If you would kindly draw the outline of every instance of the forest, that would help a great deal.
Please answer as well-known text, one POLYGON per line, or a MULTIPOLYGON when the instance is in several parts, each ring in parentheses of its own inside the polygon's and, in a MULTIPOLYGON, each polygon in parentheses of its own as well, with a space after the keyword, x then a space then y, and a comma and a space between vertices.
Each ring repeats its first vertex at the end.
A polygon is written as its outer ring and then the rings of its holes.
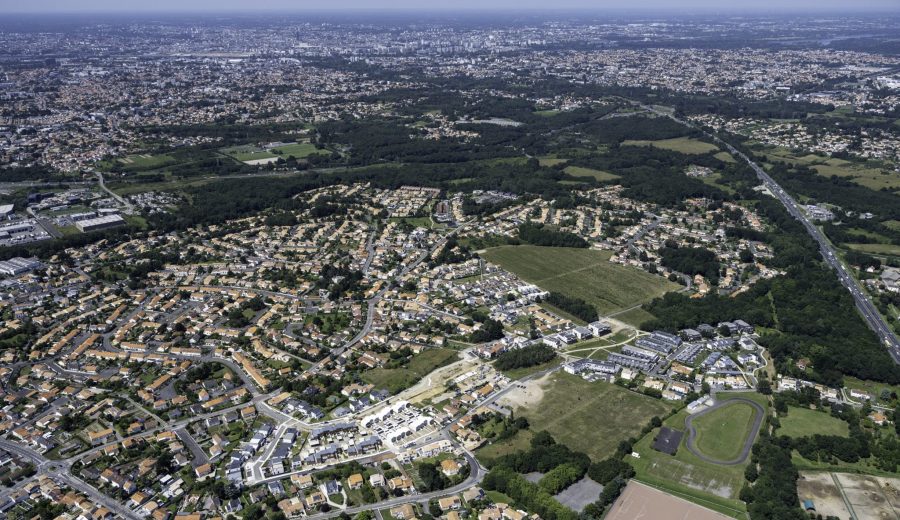
POLYGON ((540 344, 527 346, 523 348, 510 350, 499 355, 494 363, 495 368, 501 370, 509 370, 534 366, 551 361, 556 358, 556 353, 551 347, 540 344))

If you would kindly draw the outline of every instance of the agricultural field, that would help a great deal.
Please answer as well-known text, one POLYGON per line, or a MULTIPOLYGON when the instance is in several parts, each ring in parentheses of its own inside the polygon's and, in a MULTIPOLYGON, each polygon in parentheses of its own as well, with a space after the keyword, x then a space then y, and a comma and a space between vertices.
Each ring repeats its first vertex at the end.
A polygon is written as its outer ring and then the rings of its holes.
POLYGON ((806 408, 790 407, 787 416, 779 417, 781 427, 776 431, 780 435, 784 435, 795 438, 814 435, 815 434, 849 436, 849 427, 846 422, 831 416, 828 412, 811 410, 806 408))
POLYGON ((542 385, 543 395, 539 401, 530 403, 516 410, 517 414, 526 417, 530 424, 530 429, 535 432, 545 430, 552 434, 557 441, 587 454, 594 460, 600 460, 612 454, 621 441, 638 434, 651 417, 664 415, 668 409, 667 403, 628 390, 616 385, 603 383, 589 383, 578 377, 562 372, 556 372, 542 385))
POLYGON ((688 137, 678 137, 669 139, 651 141, 641 140, 626 140, 621 143, 624 146, 652 146, 658 148, 669 150, 685 154, 703 154, 718 150, 718 146, 688 137))
POLYGON ((626 309, 660 296, 672 290, 677 290, 680 286, 660 277, 635 269, 610 263, 611 252, 587 249, 528 246, 503 246, 487 250, 482 256, 485 260, 497 264, 545 290, 558 292, 585 300, 593 305, 604 315, 626 309))
POLYGON ((407 366, 400 368, 378 368, 364 372, 362 376, 364 380, 374 385, 379 389, 383 388, 387 389, 393 394, 411 386, 434 370, 450 363, 458 357, 458 351, 450 349, 428 349, 414 356, 407 366))
POLYGON ((587 177, 592 178, 598 181, 608 181, 617 179, 621 177, 609 172, 578 166, 568 166, 563 171, 568 174, 577 177, 587 177))

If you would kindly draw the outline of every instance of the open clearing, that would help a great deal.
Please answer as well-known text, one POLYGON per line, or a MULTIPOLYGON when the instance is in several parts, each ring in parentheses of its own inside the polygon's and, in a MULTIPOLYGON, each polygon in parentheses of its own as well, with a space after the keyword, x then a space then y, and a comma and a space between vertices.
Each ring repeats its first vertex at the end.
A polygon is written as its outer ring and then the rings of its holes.
POLYGON ((624 146, 650 146, 686 154, 703 154, 718 150, 718 146, 695 139, 686 137, 679 137, 677 138, 650 141, 644 140, 626 140, 621 143, 624 146))
POLYGON ((711 411, 705 415, 699 416, 693 422, 697 432, 696 447, 703 454, 719 461, 728 461, 734 459, 740 455, 742 447, 748 437, 756 413, 749 403, 738 402, 728 403, 722 407, 711 411))
POLYGON ((871 244, 845 244, 850 248, 854 250, 872 254, 892 256, 900 256, 900 246, 891 244, 869 243, 871 244))
POLYGON ((614 503, 604 518, 608 520, 644 520, 648 519, 693 520, 722 520, 730 517, 682 499, 641 483, 632 480, 620 496, 614 503))
POLYGON ((831 158, 823 155, 811 154, 800 156, 794 154, 789 150, 780 147, 769 149, 765 155, 771 160, 810 166, 820 175, 827 177, 836 176, 846 178, 858 184, 874 190, 885 188, 889 190, 900 190, 900 174, 879 168, 870 165, 836 158, 831 158))
POLYGON ((835 435, 847 437, 849 433, 849 427, 846 422, 836 418, 826 412, 811 410, 806 408, 790 407, 787 416, 779 417, 781 427, 777 430, 777 434, 797 438, 816 434, 829 435, 835 435))
POLYGON ((364 372, 361 378, 378 388, 385 388, 395 393, 411 386, 437 368, 449 363, 458 356, 458 352, 451 349, 428 349, 414 356, 406 367, 390 369, 384 368, 378 368, 364 372))
POLYGON ((543 388, 543 398, 518 409, 516 413, 527 418, 530 424, 530 429, 535 432, 546 430, 559 442, 565 444, 572 449, 586 453, 594 460, 600 460, 612 454, 620 441, 639 434, 642 427, 654 416, 663 416, 667 409, 666 403, 628 390, 616 385, 598 382, 589 383, 578 377, 562 372, 557 372, 550 375, 543 388))
POLYGON ((611 252, 587 249, 526 246, 503 246, 487 250, 481 257, 516 274, 525 280, 549 291, 555 291, 573 297, 581 298, 595 306, 600 313, 605 315, 618 310, 626 309, 660 296, 672 290, 677 290, 680 286, 665 279, 640 270, 610 263, 611 252))
POLYGON ((798 484, 798 496, 800 500, 811 500, 816 509, 816 513, 825 516, 832 515, 840 518, 879 519, 893 519, 900 518, 900 479, 841 473, 817 472, 802 472, 798 484))
POLYGON ((568 174, 577 177, 589 177, 597 180, 598 181, 605 181, 617 179, 621 177, 609 172, 578 166, 568 166, 563 171, 568 174))

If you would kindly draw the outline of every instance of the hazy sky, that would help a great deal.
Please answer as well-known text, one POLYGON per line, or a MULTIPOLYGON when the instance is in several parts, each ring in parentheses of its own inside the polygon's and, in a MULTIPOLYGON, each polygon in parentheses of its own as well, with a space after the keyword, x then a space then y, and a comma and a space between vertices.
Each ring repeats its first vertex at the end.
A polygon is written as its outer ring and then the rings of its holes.
POLYGON ((167 11, 221 12, 227 11, 354 9, 414 9, 418 10, 437 9, 443 10, 476 9, 586 9, 695 10, 797 11, 812 13, 830 11, 900 11, 900 0, 324 0, 41 0, 0 0, 0 13, 23 12, 167 11))

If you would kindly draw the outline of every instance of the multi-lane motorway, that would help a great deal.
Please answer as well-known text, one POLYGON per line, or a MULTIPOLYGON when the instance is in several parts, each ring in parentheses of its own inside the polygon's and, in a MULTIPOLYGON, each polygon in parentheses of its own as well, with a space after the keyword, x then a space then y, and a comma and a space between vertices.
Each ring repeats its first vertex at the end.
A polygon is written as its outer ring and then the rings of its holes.
POLYGON ((900 341, 877 310, 858 282, 850 273, 838 256, 834 248, 821 230, 813 224, 801 210, 793 198, 786 192, 758 165, 742 152, 738 151, 731 144, 721 143, 735 156, 747 162, 768 189, 786 208, 793 217, 802 223, 806 230, 818 244, 821 253, 826 262, 837 274, 841 282, 849 291, 854 299, 856 306, 869 326, 885 345, 895 362, 900 364, 900 341))
MULTIPOLYGON (((711 134, 703 132, 708 136, 723 146, 734 156, 744 161, 750 166, 772 195, 780 201, 791 215, 800 222, 816 242, 825 261, 837 274, 840 281, 849 291, 867 324, 876 334, 883 343, 896 363, 900 364, 900 341, 870 300, 858 282, 850 273, 841 261, 834 248, 823 232, 810 221, 793 198, 777 182, 749 157, 730 144, 711 134)), ((673 120, 692 129, 698 129, 694 125, 653 107, 642 105, 644 109, 673 120)))

